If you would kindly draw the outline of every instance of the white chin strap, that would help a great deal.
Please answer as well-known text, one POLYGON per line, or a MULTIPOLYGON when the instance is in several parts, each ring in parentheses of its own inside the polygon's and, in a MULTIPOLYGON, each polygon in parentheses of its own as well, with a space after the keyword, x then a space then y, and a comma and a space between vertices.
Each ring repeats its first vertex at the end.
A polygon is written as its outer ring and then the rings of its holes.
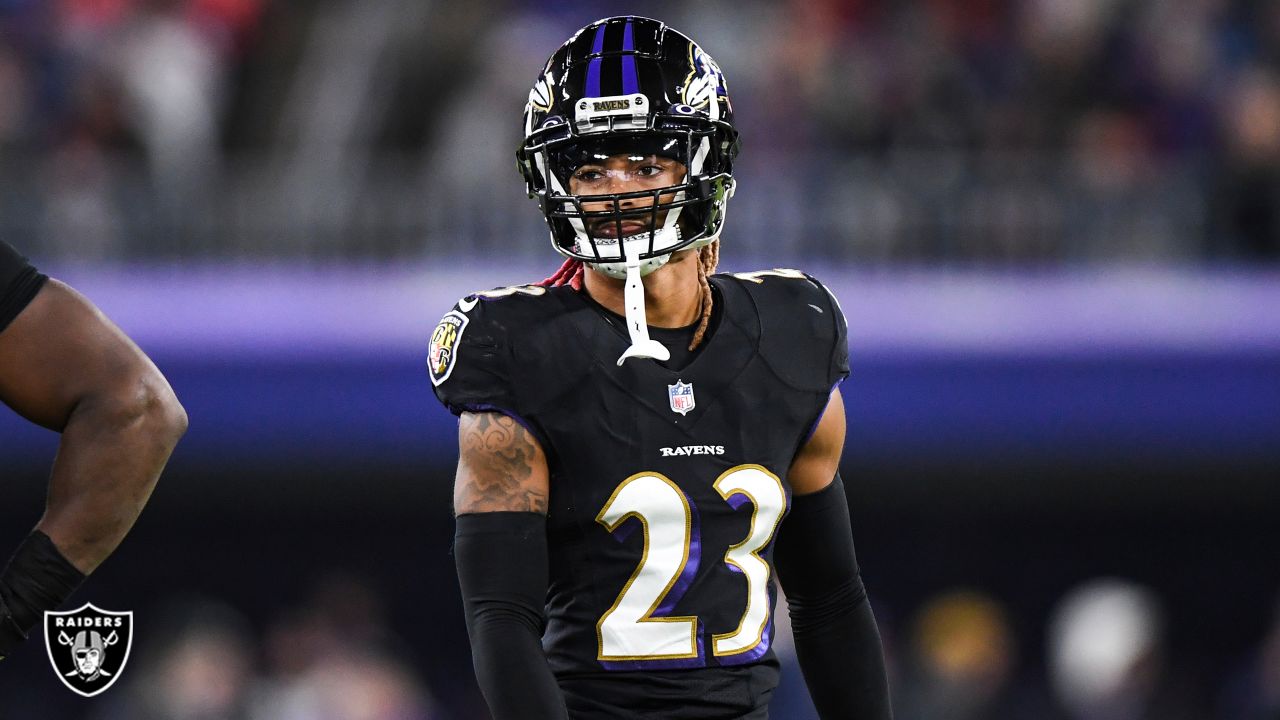
MULTIPOLYGON (((670 352, 665 346, 649 337, 642 276, 647 273, 642 272, 642 265, 647 263, 639 260, 639 255, 643 248, 647 248, 647 232, 643 236, 625 239, 623 247, 624 251, 626 274, 624 297, 627 327, 632 345, 617 359, 617 365, 621 366, 628 358, 636 357, 666 361, 670 359, 670 352)), ((670 256, 662 256, 662 263, 670 256)))

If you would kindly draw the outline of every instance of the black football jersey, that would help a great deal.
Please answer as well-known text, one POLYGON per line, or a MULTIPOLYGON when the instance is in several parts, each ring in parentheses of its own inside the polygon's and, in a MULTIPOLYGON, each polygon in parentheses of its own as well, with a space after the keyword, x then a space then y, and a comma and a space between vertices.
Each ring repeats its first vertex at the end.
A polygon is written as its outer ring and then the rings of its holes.
POLYGON ((790 504, 787 468, 818 422, 834 386, 848 374, 845 318, 832 295, 815 279, 792 269, 712 276, 718 309, 711 333, 685 366, 675 370, 647 358, 616 362, 630 342, 624 326, 572 288, 514 287, 468 296, 444 317, 432 337, 429 368, 438 398, 454 412, 495 411, 515 417, 539 439, 549 460, 550 491, 547 527, 550 561, 545 650, 575 717, 620 717, 649 708, 665 718, 742 717, 764 706, 778 676, 772 650, 775 591, 771 561, 773 540, 790 504))
POLYGON ((47 278, 30 265, 26 259, 7 243, 0 241, 0 333, 4 330, 30 302, 35 296, 47 278))

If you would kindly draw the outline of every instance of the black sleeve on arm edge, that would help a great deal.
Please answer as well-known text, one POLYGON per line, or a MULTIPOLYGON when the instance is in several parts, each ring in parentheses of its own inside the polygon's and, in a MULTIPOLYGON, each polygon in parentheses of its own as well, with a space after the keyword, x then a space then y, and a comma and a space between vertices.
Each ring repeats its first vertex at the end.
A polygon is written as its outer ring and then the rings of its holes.
POLYGON ((43 612, 58 608, 85 579, 85 575, 65 558, 45 533, 36 529, 21 544, 0 574, 0 660, 12 653, 28 636, 30 632, 43 618, 43 612))
POLYGON ((842 481, 838 473, 830 485, 817 493, 793 497, 791 511, 780 528, 774 552, 775 565, 788 602, 798 659, 814 703, 822 719, 890 720, 891 714, 888 684, 880 636, 857 565, 847 501, 842 481))
POLYGON ((26 259, 6 243, 0 240, 0 333, 26 308, 48 278, 28 263, 26 259))
POLYGON ((545 515, 533 512, 490 512, 459 515, 456 519, 454 551, 477 680, 494 720, 566 720, 567 711, 562 694, 550 670, 541 643, 548 578, 548 564, 545 515))

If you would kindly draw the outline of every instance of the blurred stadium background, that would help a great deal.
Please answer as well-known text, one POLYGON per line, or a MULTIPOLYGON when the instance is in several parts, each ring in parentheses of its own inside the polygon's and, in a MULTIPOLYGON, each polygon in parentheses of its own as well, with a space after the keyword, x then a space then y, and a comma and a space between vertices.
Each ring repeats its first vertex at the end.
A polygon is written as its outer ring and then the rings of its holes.
MULTIPOLYGON (((0 0, 0 236, 90 296, 159 362, 188 408, 192 426, 133 534, 74 599, 137 614, 137 643, 122 682, 94 701, 74 697, 53 678, 38 639, 0 669, 0 718, 7 720, 467 720, 486 717, 474 686, 449 550, 454 421, 434 401, 422 366, 429 329, 455 299, 476 289, 541 279, 559 263, 513 166, 520 111, 542 61, 576 27, 627 10, 662 18, 697 39, 726 70, 745 141, 722 257, 728 271, 794 265, 834 287, 850 318, 853 375, 843 388, 851 423, 844 467, 864 572, 885 636, 901 720, 1280 718, 1280 4, 1272 0, 823 0, 645 3, 398 0, 0 0)), ((0 547, 12 548, 37 520, 56 437, 0 412, 0 547)), ((780 720, 812 718, 793 667, 774 702, 780 720)))

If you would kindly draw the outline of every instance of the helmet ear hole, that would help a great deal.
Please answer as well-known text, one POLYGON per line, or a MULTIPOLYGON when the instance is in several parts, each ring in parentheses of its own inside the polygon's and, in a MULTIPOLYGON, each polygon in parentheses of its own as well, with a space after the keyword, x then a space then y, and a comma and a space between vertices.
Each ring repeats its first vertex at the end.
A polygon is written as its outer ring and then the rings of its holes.
POLYGON ((655 20, 633 16, 603 18, 581 29, 551 56, 531 91, 525 109, 525 138, 517 153, 518 165, 530 196, 537 198, 550 232, 553 248, 566 256, 592 263, 624 262, 622 238, 593 235, 593 227, 613 223, 613 235, 622 234, 624 222, 634 227, 637 203, 656 208, 648 225, 649 246, 639 255, 642 260, 661 257, 694 244, 702 245, 719 235, 732 182, 732 161, 737 152, 737 134, 724 76, 712 58, 686 36, 655 20), (592 207, 611 204, 614 217, 601 217, 598 210, 589 215, 583 209, 584 196, 570 194, 570 176, 587 153, 599 157, 622 153, 667 156, 682 162, 687 171, 681 182, 666 188, 590 196, 592 207))

